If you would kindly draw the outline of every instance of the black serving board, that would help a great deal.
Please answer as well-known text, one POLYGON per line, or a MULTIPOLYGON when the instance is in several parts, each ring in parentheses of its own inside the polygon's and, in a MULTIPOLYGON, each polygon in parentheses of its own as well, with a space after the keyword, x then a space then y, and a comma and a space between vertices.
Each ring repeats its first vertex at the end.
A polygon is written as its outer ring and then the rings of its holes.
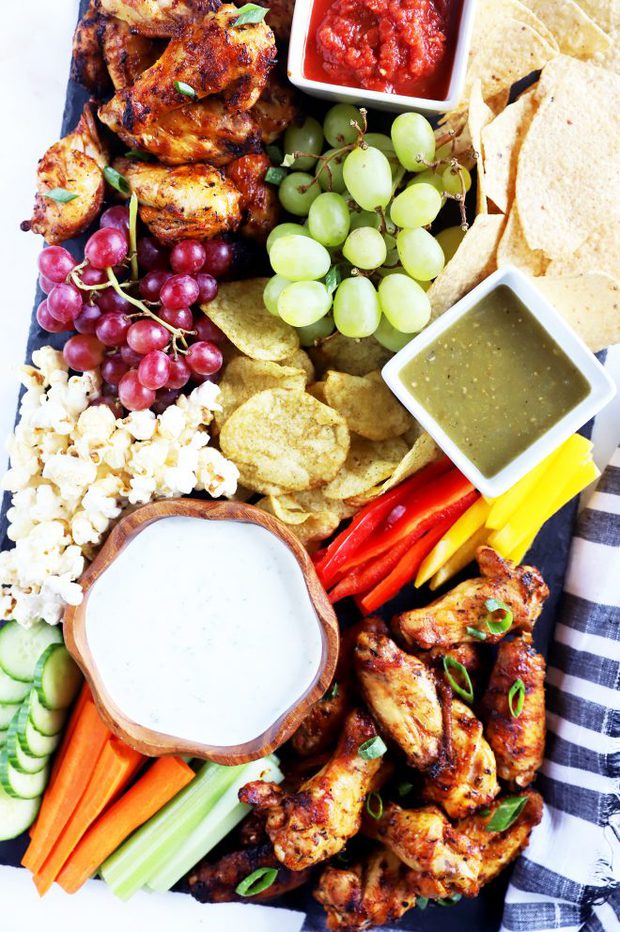
MULTIPOLYGON (((506 871, 502 876, 484 888, 478 898, 462 901, 451 908, 429 907, 424 912, 414 908, 394 928, 427 932, 497 932, 500 926, 504 899, 510 871, 506 871)), ((528 555, 528 561, 541 569, 551 593, 535 631, 535 639, 538 649, 546 656, 559 606, 576 509, 575 501, 566 506, 546 524, 528 555)), ((270 902, 269 904, 305 912, 304 932, 323 932, 326 928, 324 910, 312 898, 311 885, 270 902)), ((66 334, 50 334, 41 330, 33 313, 44 296, 38 286, 26 349, 26 361, 30 362, 33 351, 44 345, 52 345, 62 349, 66 334)), ((81 87, 69 79, 62 122, 63 135, 76 125, 89 94, 81 87)), ((416 592, 408 587, 383 610, 387 619, 397 612, 406 610, 429 601, 429 591, 416 592)), ((28 836, 24 835, 10 842, 0 842, 0 865, 19 866, 28 843, 28 836)), ((250 253, 237 259, 238 278, 264 271, 258 268, 256 257, 250 253)), ((6 512, 10 503, 5 494, 0 515, 0 545, 3 550, 13 546, 6 536, 6 512)), ((355 617, 355 610, 349 599, 339 611, 342 623, 347 624, 355 617)), ((64 244, 77 256, 87 237, 64 244)), ((371 129, 382 129, 386 116, 371 116, 371 129)), ((306 96, 308 112, 319 113, 317 101, 306 96)), ((88 0, 80 0, 80 16, 88 4, 88 0)), ((454 213, 447 223, 458 223, 458 216, 454 213)), ((35 166, 32 165, 33 195, 35 166)))

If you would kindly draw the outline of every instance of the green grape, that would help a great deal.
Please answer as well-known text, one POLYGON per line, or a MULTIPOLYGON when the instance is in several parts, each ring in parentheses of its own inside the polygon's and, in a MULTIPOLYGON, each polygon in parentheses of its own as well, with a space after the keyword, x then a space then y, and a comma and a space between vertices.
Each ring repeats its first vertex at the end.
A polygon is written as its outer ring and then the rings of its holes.
POLYGON ((343 167, 346 153, 340 152, 336 149, 329 149, 323 155, 329 157, 327 161, 322 159, 317 163, 315 174, 320 186, 323 191, 332 191, 342 194, 346 191, 346 187, 343 176, 343 167))
POLYGON ((298 327, 297 331, 301 345, 307 347, 313 346, 320 340, 331 335, 335 328, 334 320, 332 314, 328 314, 314 323, 304 327, 298 327))
POLYGON ((334 320, 337 328, 344 336, 357 339, 371 335, 377 328, 381 314, 378 296, 375 288, 367 278, 359 276, 345 279, 340 284, 335 294, 334 301, 334 320))
POLYGON ((404 274, 394 274, 382 279, 378 289, 380 305, 384 316, 393 327, 400 332, 409 334, 418 332, 427 324, 430 318, 431 310, 430 302, 426 293, 412 278, 404 274))
POLYGON ((326 287, 323 283, 315 281, 296 281, 282 291, 278 299, 278 313, 285 322, 296 327, 304 327, 314 324, 328 313, 331 307, 332 299, 326 287))
POLYGON ((323 127, 325 138, 332 147, 341 147, 355 142, 358 136, 357 127, 351 125, 352 120, 362 130, 365 122, 358 108, 346 103, 340 103, 330 108, 325 117, 323 127))
POLYGON ((279 238, 274 244, 269 257, 274 271, 293 282, 320 279, 326 274, 331 265, 331 258, 329 252, 319 243, 308 237, 295 235, 279 238))
POLYGON ((433 185, 420 183, 407 188, 393 200, 390 210, 390 217, 397 226, 413 228, 426 226, 434 221, 442 206, 442 196, 433 185))
POLYGON ((286 130, 283 141, 284 150, 286 154, 292 154, 297 151, 314 154, 299 157, 292 163, 291 167, 299 171, 307 171, 313 168, 323 147, 323 129, 320 123, 312 117, 307 117, 301 125, 291 124, 286 130))
POLYGON ((446 263, 449 262, 456 252, 465 235, 465 231, 459 226, 454 226, 445 229, 436 234, 436 238, 440 245, 444 253, 446 263))
POLYGON ((453 195, 461 195, 464 187, 465 194, 471 187, 471 176, 468 170, 463 166, 459 166, 458 170, 449 165, 444 171, 442 175, 442 181, 445 191, 453 195))
POLYGON ((350 221, 350 215, 345 200, 340 194, 332 192, 326 192, 319 195, 310 208, 308 219, 308 228, 313 238, 327 247, 335 247, 344 241, 349 231, 350 221))
POLYGON ((454 149, 454 144, 453 140, 450 140, 435 150, 435 161, 448 159, 452 157, 454 149))
POLYGON ((381 150, 373 147, 353 149, 347 156, 344 163, 344 178, 347 188, 356 202, 365 210, 373 210, 378 207, 386 207, 392 195, 392 175, 389 161, 381 150))
POLYGON ((437 174, 433 169, 428 169, 423 172, 416 175, 407 183, 407 187, 411 187, 420 184, 430 184, 435 188, 442 197, 442 206, 445 202, 445 196, 443 196, 444 186, 441 174, 437 174))
POLYGON ((429 122, 419 113, 408 112, 399 115, 392 124, 391 135, 395 151, 401 163, 408 171, 421 172, 426 169, 424 162, 418 159, 418 157, 429 162, 433 161, 435 150, 435 139, 433 130, 429 122))
POLYGON ((265 306, 272 315, 278 316, 278 300, 281 293, 291 282, 285 277, 277 274, 269 279, 263 291, 263 298, 265 306))
POLYGON ((387 134, 371 132, 365 134, 364 139, 368 146, 371 146, 379 149, 387 155, 392 154, 396 155, 393 143, 391 139, 387 134))
POLYGON ((371 227, 378 230, 381 225, 381 217, 376 211, 367 211, 363 210, 354 212, 351 215, 350 228, 352 230, 359 228, 371 227))
POLYGON ((286 222, 276 225, 270 232, 266 242, 266 248, 269 253, 275 241, 282 237, 290 235, 297 235, 310 236, 308 229, 300 224, 286 222))
POLYGON ((407 273, 413 278, 423 281, 429 281, 437 276, 443 269, 445 262, 443 251, 439 243, 429 232, 422 228, 410 229, 402 229, 397 238, 398 255, 407 273))
POLYGON ((278 193, 281 204, 289 213, 303 217, 307 216, 311 205, 320 193, 320 188, 312 175, 302 172, 292 172, 284 178, 278 189, 278 193))
POLYGON ((348 236, 342 248, 343 255, 352 265, 360 269, 369 270, 377 268, 385 262, 387 251, 386 244, 382 235, 378 230, 368 226, 356 228, 348 236))
POLYGON ((411 333, 402 333, 395 329, 389 322, 386 317, 382 315, 378 326, 373 335, 378 342, 385 348, 392 352, 397 352, 405 346, 411 341, 412 337, 411 333))

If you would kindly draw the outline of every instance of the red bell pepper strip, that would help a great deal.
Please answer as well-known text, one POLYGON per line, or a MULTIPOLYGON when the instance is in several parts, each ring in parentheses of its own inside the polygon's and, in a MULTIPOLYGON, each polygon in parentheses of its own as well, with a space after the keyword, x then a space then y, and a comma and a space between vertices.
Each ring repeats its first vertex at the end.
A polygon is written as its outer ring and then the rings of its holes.
POLYGON ((408 538, 389 551, 361 565, 340 580, 330 592, 328 597, 332 604, 348 596, 367 592, 376 585, 389 574, 409 548, 413 542, 408 538))
POLYGON ((398 504, 412 492, 454 468, 447 457, 442 457, 421 470, 388 492, 383 494, 360 510, 345 530, 338 535, 328 547, 323 557, 315 566, 322 584, 327 588, 334 582, 338 570, 356 551, 398 504))

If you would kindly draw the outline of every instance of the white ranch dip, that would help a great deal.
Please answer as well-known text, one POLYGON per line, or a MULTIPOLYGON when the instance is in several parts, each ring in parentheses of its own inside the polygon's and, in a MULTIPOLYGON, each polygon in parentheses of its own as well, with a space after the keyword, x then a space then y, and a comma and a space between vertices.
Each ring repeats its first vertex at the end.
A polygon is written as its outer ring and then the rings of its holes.
POLYGON ((304 694, 317 676, 322 654, 322 632, 298 563, 283 542, 265 529, 249 523, 181 517, 159 519, 135 536, 93 586, 86 606, 86 635, 96 666, 113 702, 137 724, 186 740, 218 746, 233 746, 258 737, 304 694))

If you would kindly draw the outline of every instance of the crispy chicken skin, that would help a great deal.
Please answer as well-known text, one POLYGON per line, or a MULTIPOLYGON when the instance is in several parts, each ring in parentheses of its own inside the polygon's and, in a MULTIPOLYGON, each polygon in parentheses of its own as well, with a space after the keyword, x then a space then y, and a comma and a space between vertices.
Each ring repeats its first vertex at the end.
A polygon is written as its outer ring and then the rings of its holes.
POLYGON ((101 30, 101 41, 104 60, 115 91, 131 86, 141 74, 158 60, 163 50, 162 43, 133 32, 127 23, 114 17, 109 17, 104 20, 101 30))
POLYGON ((404 751, 411 766, 421 769, 429 767, 439 756, 443 734, 442 713, 433 674, 423 662, 399 649, 388 636, 370 631, 362 633, 358 638, 355 650, 354 663, 362 694, 372 713, 385 733, 404 751))
MULTIPOLYGON (((531 631, 550 592, 537 568, 526 566, 515 566, 511 561, 503 559, 491 547, 483 546, 477 551, 477 558, 482 576, 459 584, 453 590, 424 608, 403 613, 393 620, 393 629, 408 646, 426 649, 437 647, 448 647, 465 642, 475 642, 475 637, 467 632, 467 627, 481 627, 488 612, 485 604, 488 599, 495 599, 504 603, 513 611, 512 631, 531 631)), ((493 634, 485 628, 486 644, 497 643, 505 634, 493 634)))
POLYGON ((451 819, 461 818, 492 801, 500 790, 496 776, 496 763, 492 750, 483 736, 483 726, 468 706, 456 699, 452 699, 450 705, 450 742, 446 742, 439 759, 426 773, 422 791, 423 797, 430 802, 439 804, 451 819))
POLYGON ((270 166, 270 158, 264 153, 246 154, 229 164, 225 170, 225 174, 235 185, 241 193, 243 218, 240 232, 247 237, 264 242, 272 229, 279 222, 280 206, 276 188, 265 181, 265 174, 270 166))
POLYGON ((237 7, 226 3, 216 12, 195 23, 188 24, 168 45, 158 61, 144 72, 131 87, 119 91, 100 111, 100 118, 109 125, 122 125, 135 135, 170 111, 188 105, 188 96, 177 89, 178 82, 190 85, 198 100, 220 92, 231 110, 248 110, 254 105, 264 90, 276 51, 273 33, 263 21, 235 28, 232 23, 238 15, 237 7))
MULTIPOLYGON (((294 5, 294 0, 266 0, 261 5, 268 7, 267 21, 278 40, 284 42, 289 42, 294 5)), ((243 0, 239 0, 239 5, 242 5, 243 0)))
POLYGON ((310 880, 310 871, 289 871, 280 864, 275 855, 271 843, 266 843, 259 846, 244 849, 227 854, 214 863, 203 861, 193 868, 188 877, 189 889, 193 896, 202 903, 211 903, 236 901, 245 902, 247 899, 236 894, 236 888, 241 881, 254 871, 262 867, 278 867, 278 874, 273 884, 261 893, 252 896, 252 902, 268 901, 300 886, 310 880))
POLYGON ((109 88, 110 80, 103 55, 101 43, 101 35, 103 27, 103 18, 98 9, 97 0, 91 0, 86 11, 78 23, 73 38, 71 67, 70 78, 85 87, 97 96, 104 94, 109 88))
POLYGON ((543 813, 543 801, 541 796, 533 790, 527 790, 528 802, 512 826, 501 832, 487 832, 486 824, 503 800, 499 799, 489 806, 491 815, 473 815, 458 822, 456 828, 480 848, 482 862, 479 877, 481 887, 499 875, 527 846, 533 827, 540 823, 543 813))
POLYGON ((487 738, 496 758, 499 778, 523 787, 531 783, 542 763, 545 743, 545 694, 544 690, 545 664, 544 658, 534 648, 529 634, 501 644, 482 704, 487 738), (517 718, 511 714, 508 702, 508 693, 517 679, 522 680, 525 690, 523 709, 517 718))
POLYGON ((172 37, 186 24, 201 18, 207 13, 218 8, 220 4, 219 0, 100 0, 101 9, 109 15, 116 17, 129 25, 133 31, 149 37, 172 37))
POLYGON ((32 220, 22 223, 22 229, 40 233, 50 245, 54 245, 78 235, 88 228, 98 214, 103 202, 105 186, 102 169, 108 164, 108 153, 99 137, 91 109, 87 104, 75 129, 50 147, 39 162, 37 172, 37 190, 32 220), (46 193, 56 188, 63 188, 79 196, 69 202, 61 203, 46 197, 46 193))
POLYGON ((274 69, 270 74, 265 88, 251 111, 259 127, 262 139, 265 144, 274 143, 300 112, 295 100, 294 92, 290 84, 285 84, 278 72, 274 69))
POLYGON ((165 244, 170 245, 185 239, 205 239, 238 227, 241 220, 241 196, 236 187, 215 168, 204 163, 172 167, 123 159, 117 159, 113 165, 127 180, 132 191, 138 196, 140 204, 140 216, 155 236, 165 244))
POLYGON ((416 898, 411 889, 409 879, 410 871, 402 861, 388 848, 381 846, 350 868, 342 869, 332 865, 327 866, 322 874, 314 896, 327 912, 327 928, 336 932, 359 932, 396 921, 415 905, 416 898))
POLYGON ((389 803, 378 821, 366 816, 364 820, 364 832, 387 845, 413 872, 410 876, 411 891, 418 895, 433 898, 441 898, 458 893, 470 896, 476 895, 479 889, 478 879, 481 861, 478 844, 453 827, 441 811, 435 806, 406 810, 393 803, 389 803))
POLYGON ((373 781, 382 764, 381 757, 366 761, 358 752, 360 746, 378 734, 369 714, 356 708, 348 716, 339 742, 332 757, 318 773, 302 784, 296 793, 287 793, 275 784, 258 781, 251 782, 240 790, 239 797, 241 801, 267 811, 266 828, 278 860, 290 870, 303 870, 339 852, 345 844, 359 829, 366 794, 373 786, 373 781))

